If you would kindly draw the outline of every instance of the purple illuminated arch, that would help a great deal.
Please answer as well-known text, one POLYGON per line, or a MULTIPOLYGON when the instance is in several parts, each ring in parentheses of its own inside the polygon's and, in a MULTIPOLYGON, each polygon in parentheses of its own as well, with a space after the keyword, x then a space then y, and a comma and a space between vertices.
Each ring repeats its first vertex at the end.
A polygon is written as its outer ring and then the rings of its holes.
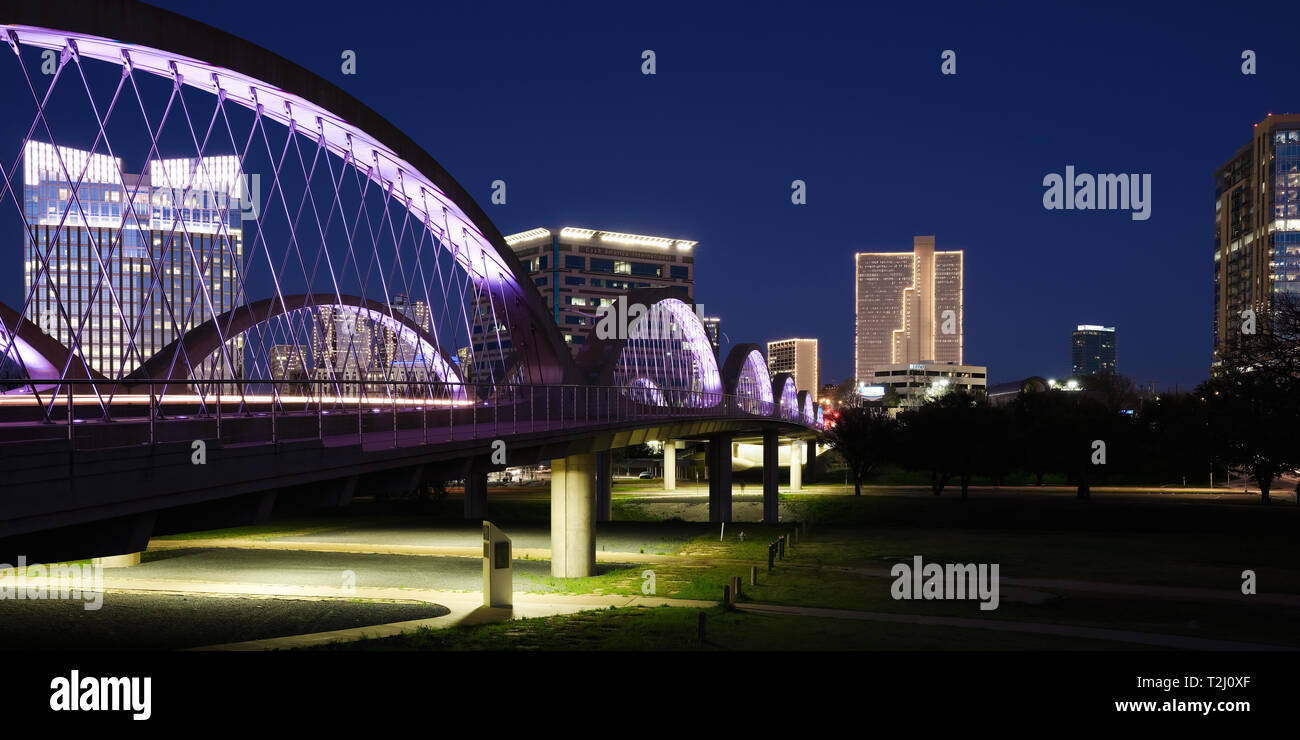
POLYGON ((736 397, 737 406, 746 413, 764 416, 771 416, 773 407, 772 385, 767 365, 760 348, 754 344, 740 344, 732 348, 723 367, 722 373, 725 392, 736 397))
MULTIPOLYGON (((232 145, 264 140, 266 130, 283 129, 266 154, 276 167, 265 170, 268 210, 280 197, 291 238, 274 246, 278 253, 249 255, 245 264, 269 265, 276 299, 286 300, 290 293, 347 292, 347 269, 369 282, 355 293, 389 304, 396 294, 409 294, 431 308, 451 300, 452 307, 474 311, 442 311, 445 321, 459 321, 461 334, 469 336, 478 321, 495 328, 498 348, 508 335, 510 354, 492 366, 511 368, 511 380, 532 383, 572 382, 573 364, 560 333, 526 270, 473 198, 432 157, 388 121, 332 83, 254 44, 183 16, 132 0, 19 0, 3 3, 0 27, 27 79, 36 83, 29 99, 10 100, 9 114, 22 117, 21 103, 32 107, 37 123, 48 120, 45 86, 70 87, 87 102, 79 117, 83 139, 55 139, 52 131, 67 132, 67 125, 34 124, 28 140, 123 160, 111 139, 133 139, 114 133, 132 109, 150 120, 133 136, 150 147, 146 165, 187 153, 169 150, 161 135, 165 123, 167 132, 198 131, 189 154, 205 176, 212 156, 236 156, 242 164, 245 155, 232 145), (148 78, 161 78, 180 90, 204 92, 216 101, 212 120, 186 106, 182 97, 167 103, 170 119, 145 105, 136 84, 148 78), (206 136, 228 111, 251 111, 255 125, 248 138, 229 136, 233 151, 211 151, 223 147, 220 134, 212 147, 206 136), (369 268, 370 245, 353 245, 352 238, 388 239, 394 249, 398 281, 391 270, 369 268), (322 243, 345 244, 349 259, 332 261, 324 253, 293 254, 301 238, 317 230, 322 243), (60 51, 58 73, 52 79, 38 74, 24 48, 60 51), (382 209, 360 212, 338 199, 345 186, 382 202, 382 209), (305 283, 282 286, 276 265, 304 264, 305 283), (316 186, 315 177, 330 179, 336 197, 309 201, 298 196, 316 186), (84 66, 112 65, 122 69, 103 89, 90 89, 105 76, 84 70, 84 66), (298 174, 282 152, 297 152, 306 186, 299 192, 284 193, 298 174), (442 261, 463 275, 434 273, 442 261), (127 110, 111 123, 112 110, 127 110)), ((0 337, 0 356, 31 355, 9 331, 0 337)), ((170 337, 231 305, 206 307, 196 321, 174 317, 170 337)), ((71 351, 82 354, 79 317, 70 317, 71 351)), ((115 316, 121 335, 134 337, 137 316, 115 316)), ((75 194, 86 174, 59 161, 75 194)), ((473 341, 450 336, 448 348, 462 349, 473 341)), ((22 193, 9 188, 0 198, 21 202, 22 193)), ((235 301, 253 300, 270 293, 261 289, 235 301)), ((104 368, 115 378, 132 368, 104 368)), ((476 382, 501 383, 503 372, 476 382)), ((376 314, 393 314, 391 304, 376 314)), ((260 245, 247 243, 250 254, 260 245)))
POLYGON ((793 377, 788 373, 780 373, 773 377, 772 386, 773 396, 779 400, 773 414, 779 418, 791 421, 798 421, 800 417, 798 394, 793 377))
POLYGON ((138 369, 127 376, 127 381, 180 379, 191 379, 191 368, 217 353, 225 342, 277 317, 302 312, 314 313, 327 308, 362 317, 392 333, 398 341, 414 350, 403 358, 416 362, 440 383, 448 385, 447 392, 462 400, 465 396, 463 380, 454 363, 438 346, 434 337, 407 316, 392 313, 390 307, 383 303, 354 296, 318 295, 288 295, 283 301, 277 298, 264 299, 228 312, 193 329, 150 358, 138 369))
POLYGON ((813 425, 815 421, 815 415, 813 407, 814 406, 810 392, 806 391, 798 391, 798 405, 801 410, 801 417, 805 424, 813 425))

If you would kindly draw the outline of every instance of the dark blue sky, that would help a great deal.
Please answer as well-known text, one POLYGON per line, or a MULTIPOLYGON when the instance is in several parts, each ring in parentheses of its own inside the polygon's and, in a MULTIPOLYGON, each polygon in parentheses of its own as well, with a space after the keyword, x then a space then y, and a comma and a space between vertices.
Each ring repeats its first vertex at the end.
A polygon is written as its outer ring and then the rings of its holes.
POLYGON ((577 225, 698 239, 696 299, 721 317, 732 342, 812 335, 821 340, 823 382, 852 374, 853 251, 909 249, 913 234, 936 234, 938 247, 966 249, 966 360, 988 365, 991 381, 1069 373, 1069 333, 1078 322, 1116 325, 1120 372, 1161 387, 1194 384, 1208 373, 1212 308, 1213 170, 1248 140, 1253 124, 1267 113, 1300 112, 1300 63, 1293 47, 1298 7, 1285 3, 1109 7, 1031 3, 982 8, 970 3, 692 3, 292 2, 190 0, 158 3, 255 41, 341 85, 406 131, 468 188, 505 234, 536 226, 577 225), (1081 172, 1150 172, 1153 180, 1152 217, 1138 222, 1122 211, 1044 211, 1042 178, 1071 164, 1081 172), (508 205, 488 205, 494 179, 507 181, 508 205), (940 52, 957 51, 957 76, 940 75, 940 52), (808 183, 808 205, 791 205, 790 182, 808 183), (1258 53, 1258 75, 1240 74, 1243 49, 1258 53), (342 76, 340 53, 357 51, 358 75, 342 76), (657 52, 657 76, 640 74, 643 49, 657 52))

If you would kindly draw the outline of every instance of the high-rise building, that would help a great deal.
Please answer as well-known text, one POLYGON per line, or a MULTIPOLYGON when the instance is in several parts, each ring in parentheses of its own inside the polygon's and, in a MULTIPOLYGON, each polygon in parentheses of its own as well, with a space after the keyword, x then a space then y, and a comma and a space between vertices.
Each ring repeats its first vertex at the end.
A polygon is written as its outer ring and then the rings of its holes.
POLYGON ((796 389, 800 391, 808 391, 813 400, 817 399, 820 389, 818 347, 818 339, 805 339, 794 338, 769 342, 767 346, 769 372, 773 376, 779 373, 790 373, 795 381, 796 389))
MULTIPOLYGON (((29 140, 24 151, 24 213, 29 228, 24 273, 27 318, 108 378, 121 378, 189 330, 243 303, 240 275, 242 260, 242 219, 240 203, 243 181, 238 156, 152 160, 147 174, 125 174, 121 158, 29 140)), ((241 336, 190 370, 192 378, 219 379, 240 377, 244 362, 241 336)))
POLYGON ((708 336, 716 359, 720 362, 722 361, 721 350, 721 317, 704 317, 703 322, 705 330, 708 336))
POLYGON ((1300 114, 1270 115, 1256 125, 1251 140, 1215 172, 1215 206, 1213 367, 1219 367, 1226 352, 1235 347, 1242 333, 1243 311, 1252 310, 1257 316, 1271 307, 1277 295, 1287 293, 1300 297, 1300 114))
MULTIPOLYGON (((597 308, 614 304, 618 296, 634 289, 664 287, 679 291, 685 299, 694 299, 694 249, 697 241, 564 226, 558 229, 538 228, 504 237, 506 242, 520 259, 537 286, 575 356, 585 343, 597 321, 597 308)), ((476 370, 500 356, 503 349, 493 347, 490 339, 485 341, 481 326, 474 329, 473 355, 476 370)))
POLYGON ((855 254, 855 378, 860 382, 871 383, 877 368, 888 365, 927 363, 963 363, 963 321, 964 251, 935 251, 935 236, 915 236, 912 252, 876 252, 855 254))
POLYGON ((1117 372, 1116 333, 1115 328, 1096 325, 1079 325, 1072 334, 1071 351, 1072 375, 1091 375, 1117 372))

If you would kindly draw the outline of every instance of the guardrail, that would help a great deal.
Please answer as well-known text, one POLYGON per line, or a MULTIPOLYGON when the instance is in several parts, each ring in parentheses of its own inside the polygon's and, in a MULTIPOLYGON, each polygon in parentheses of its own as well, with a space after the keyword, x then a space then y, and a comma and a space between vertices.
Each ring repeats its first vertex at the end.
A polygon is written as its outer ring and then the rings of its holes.
MULTIPOLYGON (((493 437, 520 432, 555 431, 631 421, 678 420, 692 418, 771 418, 817 428, 802 421, 760 412, 753 398, 718 393, 628 386, 485 384, 379 380, 188 380, 125 381, 71 380, 33 381, 0 396, 0 418, 10 426, 23 422, 49 429, 63 425, 72 448, 97 448, 181 440, 164 429, 185 421, 186 439, 196 439, 194 426, 203 426, 202 438, 245 442, 352 438, 364 445, 380 445, 389 432, 391 447, 493 437), (102 432, 110 424, 119 432, 102 432)), ((47 432, 35 437, 54 438, 47 432)))

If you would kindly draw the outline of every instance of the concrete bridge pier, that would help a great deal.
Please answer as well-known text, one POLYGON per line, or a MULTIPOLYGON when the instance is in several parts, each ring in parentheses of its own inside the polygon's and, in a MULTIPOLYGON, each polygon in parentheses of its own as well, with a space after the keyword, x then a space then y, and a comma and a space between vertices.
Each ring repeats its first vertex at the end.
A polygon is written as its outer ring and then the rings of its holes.
POLYGON ((464 492, 464 518, 468 520, 482 519, 486 517, 487 471, 471 470, 466 474, 464 492))
POLYGON ((584 453, 551 460, 551 576, 561 578, 584 577, 596 575, 596 543, 595 538, 597 453, 584 453))
POLYGON ((811 439, 804 442, 807 446, 807 482, 811 483, 815 483, 817 479, 816 472, 817 444, 817 439, 811 439))
POLYGON ((802 487, 802 454, 805 443, 801 440, 792 440, 789 445, 789 478, 790 482, 789 487, 791 491, 799 491, 802 487))
POLYGON ((668 439, 663 442, 663 485, 665 491, 671 491, 676 489, 676 449, 674 440, 668 439))
POLYGON ((764 431, 763 436, 763 464, 762 468, 763 482, 763 523, 777 523, 779 514, 778 494, 779 476, 779 438, 776 431, 764 431))
POLYGON ((603 522, 611 521, 612 517, 612 456, 610 450, 595 453, 596 516, 596 521, 603 522))
POLYGON ((732 434, 716 434, 708 437, 706 456, 709 491, 709 521, 715 523, 732 521, 732 434))

